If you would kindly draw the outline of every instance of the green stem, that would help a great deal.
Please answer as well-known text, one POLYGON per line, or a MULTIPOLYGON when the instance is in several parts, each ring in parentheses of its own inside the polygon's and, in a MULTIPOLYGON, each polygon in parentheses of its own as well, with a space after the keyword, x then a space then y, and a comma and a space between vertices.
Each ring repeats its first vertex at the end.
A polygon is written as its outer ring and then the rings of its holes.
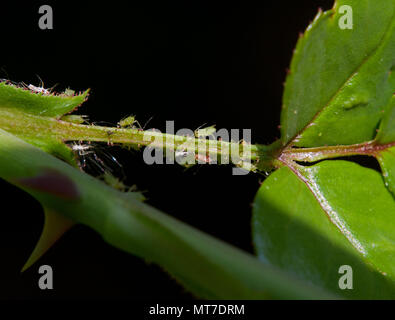
POLYGON ((239 165, 247 163, 256 164, 260 162, 259 166, 265 168, 269 168, 273 167, 271 158, 266 155, 259 156, 263 149, 259 146, 246 143, 220 141, 211 139, 206 139, 162 133, 157 131, 143 131, 139 129, 132 128, 128 129, 122 128, 91 125, 77 124, 52 118, 30 114, 13 109, 0 108, 0 128, 25 139, 45 140, 48 139, 67 142, 68 141, 87 141, 104 142, 110 144, 119 144, 123 146, 130 146, 134 147, 149 146, 155 148, 159 148, 173 153, 179 149, 193 151, 195 155, 209 156, 212 159, 218 160, 218 163, 224 163, 223 158, 234 164, 239 165), (258 160, 264 159, 263 163, 258 160))

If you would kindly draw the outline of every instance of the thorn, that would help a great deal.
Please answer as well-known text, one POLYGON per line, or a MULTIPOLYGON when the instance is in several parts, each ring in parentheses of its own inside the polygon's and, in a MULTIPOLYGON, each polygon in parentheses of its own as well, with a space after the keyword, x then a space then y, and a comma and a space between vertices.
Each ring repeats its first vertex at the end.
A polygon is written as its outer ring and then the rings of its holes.
POLYGON ((41 258, 56 241, 60 239, 60 237, 74 225, 74 222, 68 219, 62 215, 55 212, 45 207, 45 220, 43 230, 39 240, 36 245, 32 253, 20 272, 23 272, 31 266, 41 258))

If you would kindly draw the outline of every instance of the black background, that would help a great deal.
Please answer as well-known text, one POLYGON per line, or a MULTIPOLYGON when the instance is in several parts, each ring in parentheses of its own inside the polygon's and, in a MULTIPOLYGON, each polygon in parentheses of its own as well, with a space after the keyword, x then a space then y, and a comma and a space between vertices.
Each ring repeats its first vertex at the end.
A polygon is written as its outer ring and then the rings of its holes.
MULTIPOLYGON (((0 7, 1 34, 0 41, 0 77, 40 86, 39 75, 47 88, 56 85, 55 90, 61 91, 68 87, 80 91, 91 88, 90 99, 80 108, 79 113, 88 114, 91 121, 105 121, 114 124, 127 115, 134 114, 142 125, 153 116, 146 128, 156 128, 165 131, 165 120, 174 120, 176 129, 187 128, 195 129, 204 123, 216 124, 218 128, 251 128, 253 143, 270 143, 280 136, 278 128, 283 84, 298 35, 314 17, 319 7, 329 10, 334 1, 303 0, 289 1, 262 1, 260 5, 243 3, 233 4, 224 2, 176 1, 159 4, 148 1, 137 3, 114 1, 48 1, 44 2, 22 1, 3 1, 0 7), (38 26, 38 7, 44 4, 52 5, 54 13, 54 30, 40 30, 38 26)), ((193 298, 157 267, 109 246, 93 230, 79 226, 68 232, 38 263, 21 275, 20 270, 33 249, 41 231, 43 220, 42 208, 34 199, 4 181, 0 181, 2 205, 0 231, 0 298, 112 298, 143 299, 188 299, 193 298), (38 267, 43 264, 51 265, 54 271, 54 291, 41 291, 38 287, 38 267)), ((197 166, 187 170, 177 165, 144 165, 141 153, 123 151, 115 148, 111 151, 123 166, 126 182, 144 191, 149 203, 181 220, 247 251, 253 252, 250 232, 251 204, 258 188, 264 177, 260 175, 232 176, 231 167, 197 166)))

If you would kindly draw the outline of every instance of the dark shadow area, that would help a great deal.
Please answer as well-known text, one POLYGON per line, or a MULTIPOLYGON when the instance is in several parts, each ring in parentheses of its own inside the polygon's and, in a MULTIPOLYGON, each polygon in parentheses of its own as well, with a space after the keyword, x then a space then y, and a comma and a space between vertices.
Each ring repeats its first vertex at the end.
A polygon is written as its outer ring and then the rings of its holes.
POLYGON ((351 156, 334 158, 312 162, 304 162, 296 161, 296 164, 297 163, 304 166, 312 166, 318 163, 323 161, 340 160, 350 161, 358 164, 363 167, 369 168, 381 173, 381 169, 379 164, 376 158, 375 158, 371 156, 357 155, 355 156, 351 156))
MULTIPOLYGON (((173 120, 177 130, 181 128, 195 129, 205 123, 221 128, 252 128, 252 143, 269 144, 279 137, 278 129, 284 80, 298 36, 315 16, 319 7, 330 9, 333 0, 312 0, 280 2, 267 0, 259 5, 220 3, 191 3, 183 1, 168 3, 86 2, 72 1, 45 1, 54 9, 54 30, 40 30, 37 25, 40 2, 31 1, 22 5, 18 2, 5 1, 0 16, 3 26, 0 60, 0 77, 38 86, 42 78, 45 87, 61 91, 69 87, 77 91, 91 88, 90 98, 77 112, 89 115, 91 121, 116 125, 119 120, 132 113, 142 125, 153 116, 147 127, 165 130, 165 120, 173 120)), ((34 199, 6 183, 1 182, 2 199, 10 204, 10 209, 3 209, 0 245, 3 251, 0 273, 2 277, 0 297, 47 299, 65 297, 92 298, 138 298, 191 299, 189 295, 156 266, 149 266, 134 257, 109 247, 94 233, 85 228, 72 229, 39 263, 52 265, 55 271, 55 290, 50 293, 42 292, 37 288, 38 275, 36 266, 21 276, 19 271, 31 252, 41 231, 43 219, 42 210, 34 199)), ((112 161, 108 164, 127 185, 134 185, 145 194, 150 204, 193 226, 249 252, 253 252, 250 223, 251 219, 251 204, 262 179, 262 175, 232 176, 231 166, 197 166, 187 169, 177 165, 145 165, 140 152, 108 147, 104 152, 115 157, 122 167, 121 173, 112 161)))

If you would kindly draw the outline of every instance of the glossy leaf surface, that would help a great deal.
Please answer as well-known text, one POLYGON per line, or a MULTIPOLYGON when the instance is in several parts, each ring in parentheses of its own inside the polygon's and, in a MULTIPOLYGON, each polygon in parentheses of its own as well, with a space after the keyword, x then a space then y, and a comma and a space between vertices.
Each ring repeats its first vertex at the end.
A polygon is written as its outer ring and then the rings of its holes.
POLYGON ((320 12, 299 41, 295 50, 285 87, 281 119, 282 145, 291 144, 301 147, 312 147, 325 145, 354 144, 371 140, 375 137, 375 131, 382 115, 382 111, 395 90, 395 75, 392 71, 395 64, 395 1, 359 0, 338 0, 332 10, 324 13, 320 12), (352 7, 353 29, 341 29, 338 24, 343 14, 339 10, 345 5, 352 7))
POLYGON ((375 171, 350 162, 332 160, 319 163, 310 167, 301 167, 298 172, 303 178, 299 177, 286 166, 271 175, 262 185, 254 201, 253 218, 254 240, 257 253, 261 260, 271 263, 295 274, 304 279, 325 287, 339 294, 354 298, 395 298, 395 264, 395 238, 394 227, 395 203, 392 196, 386 189, 380 174, 375 171), (354 290, 340 290, 338 283, 341 276, 338 271, 341 265, 349 265, 353 268, 354 290))

